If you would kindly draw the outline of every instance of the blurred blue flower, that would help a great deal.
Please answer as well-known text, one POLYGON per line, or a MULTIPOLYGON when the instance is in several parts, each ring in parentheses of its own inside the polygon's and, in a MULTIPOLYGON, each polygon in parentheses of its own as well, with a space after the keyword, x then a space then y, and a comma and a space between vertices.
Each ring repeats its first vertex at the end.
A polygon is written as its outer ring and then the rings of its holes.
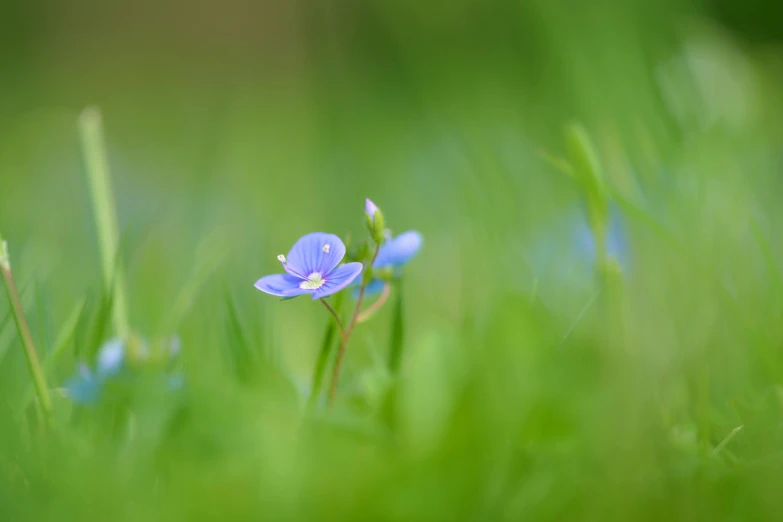
MULTIPOLYGON (((627 270, 629 263, 629 251, 622 217, 618 211, 612 210, 610 214, 609 225, 606 237, 606 252, 609 260, 617 263, 622 270, 627 270)), ((596 262, 596 242, 594 234, 586 220, 582 219, 577 221, 574 234, 575 253, 593 269, 596 262)))
POLYGON ((121 371, 125 361, 125 345, 122 340, 118 338, 114 338, 103 345, 98 352, 96 368, 97 374, 103 377, 111 377, 116 375, 121 371))
POLYGON ((76 376, 72 377, 65 385, 67 396, 74 402, 80 404, 91 404, 97 402, 100 393, 102 382, 97 375, 93 374, 87 365, 80 364, 76 376))
MULTIPOLYGON (((563 219, 546 227, 543 237, 535 241, 529 259, 536 279, 552 280, 557 286, 566 286, 576 289, 589 287, 593 284, 597 258, 595 236, 584 213, 568 213, 563 219)), ((610 211, 606 242, 607 257, 622 271, 626 272, 630 266, 630 251, 622 215, 613 207, 610 211)))
MULTIPOLYGON (((143 341, 135 338, 130 342, 126 342, 119 338, 114 338, 108 341, 101 346, 96 357, 95 370, 90 369, 84 362, 80 364, 75 376, 68 380, 65 385, 66 394, 75 404, 90 405, 98 402, 105 387, 110 382, 118 382, 132 377, 135 369, 146 364, 154 364, 162 362, 165 367, 176 358, 180 349, 180 339, 174 335, 160 353, 151 353, 148 345, 143 341)), ((169 388, 174 389, 181 388, 184 383, 184 376, 176 374, 169 378, 169 388)))
MULTIPOLYGON (((392 272, 388 275, 399 276, 401 272, 401 268, 417 254, 423 243, 423 237, 418 231, 407 231, 393 238, 388 239, 380 248, 377 256, 373 265, 374 274, 379 274, 385 271, 392 272)), ((374 277, 366 288, 365 293, 369 295, 382 291, 386 283, 385 280, 379 277, 374 277)))
POLYGON ((298 240, 292 248, 287 257, 279 254, 278 259, 287 273, 266 276, 255 282, 255 287, 266 293, 286 298, 290 298, 305 294, 312 294, 313 301, 333 294, 350 285, 363 269, 362 263, 354 262, 338 266, 345 255, 346 247, 337 235, 322 233, 311 233, 298 240))
POLYGON ((421 247, 423 242, 422 235, 416 231, 408 231, 390 239, 382 245, 373 264, 373 269, 381 269, 391 267, 395 269, 399 269, 417 254, 421 247))

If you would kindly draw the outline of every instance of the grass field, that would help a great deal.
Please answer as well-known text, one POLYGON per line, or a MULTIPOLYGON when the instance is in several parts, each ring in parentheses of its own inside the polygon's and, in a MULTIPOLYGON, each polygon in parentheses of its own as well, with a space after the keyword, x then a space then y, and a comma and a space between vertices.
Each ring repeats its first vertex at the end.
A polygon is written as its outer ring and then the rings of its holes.
MULTIPOLYGON (((158 11, 152 3, 94 8, 81 2, 45 17, 42 1, 15 9, 0 57, 0 230, 9 256, 0 255, 6 298, 0 299, 0 521, 340 520, 605 521, 780 520, 783 468, 783 246, 780 242, 783 153, 783 55, 760 20, 755 40, 729 27, 706 3, 603 1, 586 8, 563 2, 457 2, 444 9, 408 2, 293 4, 275 7, 203 5, 158 11), (253 288, 258 278, 282 271, 277 258, 310 232, 336 233, 366 268, 374 245, 366 226, 365 197, 377 203, 392 234, 420 231, 424 244, 390 286, 389 297, 372 317, 354 326, 331 401, 328 396, 342 335, 326 308, 306 295, 283 301, 253 288)), ((347 328, 357 299, 354 287, 327 298, 347 328)), ((384 298, 372 293, 361 308, 384 298)))

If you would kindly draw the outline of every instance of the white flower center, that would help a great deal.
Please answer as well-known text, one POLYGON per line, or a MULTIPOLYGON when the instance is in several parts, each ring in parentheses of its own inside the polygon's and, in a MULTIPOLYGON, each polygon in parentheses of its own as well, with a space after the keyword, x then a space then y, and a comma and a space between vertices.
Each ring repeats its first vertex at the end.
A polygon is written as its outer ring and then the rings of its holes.
POLYGON ((330 245, 329 244, 325 244, 322 249, 324 253, 329 253, 330 249, 330 245))
POLYGON ((302 281, 299 286, 302 289, 317 289, 321 287, 325 282, 320 272, 314 272, 309 275, 306 280, 302 281))

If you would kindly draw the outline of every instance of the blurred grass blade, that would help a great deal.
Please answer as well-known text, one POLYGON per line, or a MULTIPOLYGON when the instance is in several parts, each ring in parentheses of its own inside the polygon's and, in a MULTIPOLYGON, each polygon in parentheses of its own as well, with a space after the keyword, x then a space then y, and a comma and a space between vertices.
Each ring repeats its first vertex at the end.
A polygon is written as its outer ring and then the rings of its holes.
POLYGON ((109 293, 104 292, 101 296, 100 300, 97 304, 97 309, 92 313, 92 317, 89 323, 87 340, 83 348, 85 352, 85 359, 92 360, 101 345, 106 339, 106 330, 111 320, 114 303, 113 295, 109 293))
POLYGON ((49 337, 47 333, 46 323, 45 319, 42 298, 41 300, 40 284, 37 278, 34 278, 33 285, 37 319, 38 325, 38 345, 44 350, 43 355, 45 352, 46 348, 50 346, 49 337))
POLYGON ((389 342, 388 360, 387 364, 388 372, 391 379, 391 384, 387 390, 381 406, 380 414, 383 421, 388 428, 394 432, 396 424, 400 380, 399 376, 402 365, 404 338, 404 304, 401 280, 397 286, 397 294, 394 307, 389 342))
POLYGON ((24 348, 30 374, 34 383, 46 424, 51 426, 52 422, 51 407, 51 400, 46 382, 26 319, 12 273, 7 243, 0 238, 0 271, 4 280, 7 293, 18 332, 24 348))
MULTIPOLYGON (((338 328, 336 321, 330 317, 322 340, 321 346, 314 370, 311 385, 311 389, 307 407, 308 411, 312 411, 316 404, 320 395, 324 375, 329 361, 331 360, 337 332, 338 328)), ((338 293, 335 299, 334 311, 339 315, 342 308, 344 293, 338 293)))
POLYGON ((712 454, 714 456, 718 455, 726 446, 744 427, 744 425, 740 425, 733 429, 717 446, 713 449, 712 454))
MULTIPOLYGON (((11 325, 13 318, 13 312, 10 308, 8 313, 0 323, 0 363, 2 363, 15 336, 15 324, 13 328, 11 325)), ((27 292, 28 287, 25 283, 19 290, 20 298, 25 316, 30 315, 32 305, 30 301, 29 292, 27 292)))
POLYGON ((319 398, 324 375, 333 351, 334 342, 336 337, 337 325, 333 320, 329 320, 322 340, 321 346, 315 368, 313 374, 310 393, 307 406, 308 412, 313 410, 319 398))
POLYGON ((611 192, 611 199, 620 206, 621 209, 629 216, 642 223, 660 239, 677 252, 681 253, 684 251, 684 247, 680 241, 676 238, 657 220, 647 211, 616 192, 611 192))
POLYGON ((11 342, 12 338, 11 329, 6 330, 6 328, 10 323, 12 319, 12 313, 9 309, 9 313, 0 321, 0 366, 3 361, 11 342))
MULTIPOLYGON (((86 307, 86 299, 82 299, 73 309, 59 330, 53 348, 46 355, 43 362, 43 371, 46 378, 51 377, 54 369, 68 346, 74 339, 79 322, 86 307)), ((29 403, 33 398, 35 391, 32 386, 28 386, 28 390, 24 393, 21 406, 23 410, 29 403)))
POLYGON ((570 159, 569 164, 572 168, 577 181, 585 188, 587 198, 605 206, 607 196, 603 170, 596 148, 589 134, 584 126, 578 123, 573 123, 566 126, 565 133, 566 145, 570 159))
POLYGON ((222 231, 216 230, 202 240, 196 250, 196 263, 190 275, 181 289, 168 313, 167 317, 163 323, 163 331, 167 333, 174 332, 190 310, 200 290, 224 259, 226 250, 224 235, 222 231))
POLYGON ((118 258, 119 235, 114 201, 111 184, 108 160, 102 125, 102 115, 97 107, 89 107, 82 112, 79 119, 79 125, 82 149, 93 206, 101 258, 104 284, 113 296, 113 317, 116 334, 122 338, 126 338, 130 332, 123 270, 118 258))
POLYGON ((240 381, 247 384, 255 379, 259 373, 258 361, 249 344, 246 329, 239 315, 238 311, 231 293, 227 290, 225 299, 228 316, 228 352, 231 357, 231 365, 239 382, 240 381))
POLYGON ((394 309, 389 342, 388 363, 389 374, 394 378, 398 375, 402 362, 404 335, 404 322, 403 297, 401 289, 402 283, 401 281, 397 284, 398 290, 394 309))
POLYGON ((566 175, 573 180, 575 177, 573 166, 566 160, 562 158, 556 156, 544 150, 540 151, 541 157, 548 163, 557 170, 566 175))
POLYGON ((563 336, 558 346, 558 348, 562 347, 580 321, 581 321, 587 312, 590 308, 595 302, 600 294, 600 292, 595 292, 588 301, 582 308, 579 312, 574 320, 569 326, 569 327, 563 336))

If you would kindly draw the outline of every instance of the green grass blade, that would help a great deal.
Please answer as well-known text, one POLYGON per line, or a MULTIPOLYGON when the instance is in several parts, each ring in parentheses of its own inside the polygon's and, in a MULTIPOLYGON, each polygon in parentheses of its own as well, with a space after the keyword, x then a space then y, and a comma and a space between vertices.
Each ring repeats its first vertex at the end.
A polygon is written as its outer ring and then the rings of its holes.
POLYGON ((396 377, 399 373, 402 361, 404 337, 404 314, 403 297, 401 289, 401 281, 397 286, 398 290, 394 309, 389 343, 388 362, 388 367, 389 373, 392 377, 396 377))
POLYGON ((220 231, 216 231, 203 239, 196 250, 196 263, 190 275, 179 292, 163 323, 163 331, 167 333, 174 332, 181 322, 189 312, 199 293, 210 277, 221 264, 225 256, 227 249, 224 243, 224 234, 220 231))
MULTIPOLYGON (((72 310, 59 330, 54 344, 52 348, 46 355, 43 362, 43 369, 45 377, 50 378, 56 366, 65 350, 74 339, 78 325, 86 306, 86 299, 82 299, 72 310)), ((35 391, 31 384, 24 393, 21 405, 23 410, 28 405, 33 398, 35 391)))
POLYGON ((53 421, 51 413, 52 409, 51 399, 46 381, 25 315, 18 291, 12 273, 9 255, 6 243, 0 239, 0 272, 4 281, 7 294, 17 328, 18 334, 22 341, 30 375, 33 381, 46 424, 51 426, 53 421))
POLYGON ((712 450, 712 455, 715 456, 719 454, 726 446, 744 427, 744 425, 740 425, 735 428, 712 450))
POLYGON ((101 112, 96 108, 91 106, 83 111, 79 119, 79 125, 82 149, 93 206, 100 250, 104 284, 114 297, 113 312, 114 327, 118 336, 125 338, 130 334, 123 269, 118 261, 119 234, 103 129, 101 112))
POLYGON ((399 376, 402 365, 404 341, 404 303, 402 291, 402 281, 397 284, 397 294, 393 311, 388 353, 387 368, 391 383, 381 404, 380 415, 383 422, 393 432, 395 428, 397 415, 399 390, 399 376))
MULTIPOLYGON (((320 396, 321 388, 328 363, 331 359, 334 351, 335 340, 339 338, 337 335, 338 327, 335 321, 330 317, 322 340, 321 347, 313 374, 310 393, 307 408, 309 412, 313 410, 320 396)), ((335 310, 339 316, 341 311, 343 300, 343 293, 336 295, 335 310)))

